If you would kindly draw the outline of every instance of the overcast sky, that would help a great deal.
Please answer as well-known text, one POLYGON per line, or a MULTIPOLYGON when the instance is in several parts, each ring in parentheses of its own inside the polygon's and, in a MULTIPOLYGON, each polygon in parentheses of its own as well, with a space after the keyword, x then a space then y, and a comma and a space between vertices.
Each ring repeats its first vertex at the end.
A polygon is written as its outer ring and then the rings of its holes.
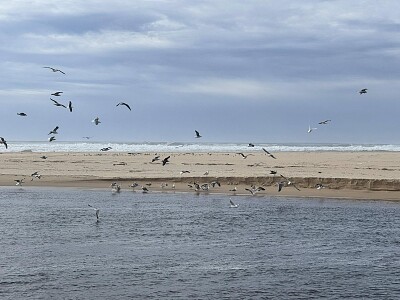
POLYGON ((394 0, 266 0, 262 1, 210 0, 183 1, 175 0, 146 1, 142 0, 61 0, 7 0, 0 3, 0 102, 0 135, 10 141, 27 140, 47 141, 48 132, 59 125, 58 141, 82 140, 82 136, 92 136, 94 141, 195 141, 194 129, 200 130, 203 142, 303 142, 400 143, 400 62, 400 1, 394 0), (73 103, 74 111, 54 106, 50 97, 64 104, 73 103), (67 73, 53 72, 43 66, 55 67, 67 73), (132 109, 115 105, 122 101, 128 103, 132 109), (331 123, 322 126, 316 123, 331 118, 331 123), (64 91, 61 97, 49 96, 56 91, 64 91), (97 126, 90 121, 99 116, 101 123, 97 126), (368 87, 368 93, 361 95, 357 91, 368 87), (319 128, 308 134, 308 125, 319 128), (27 117, 16 116, 18 112, 26 112, 27 117))

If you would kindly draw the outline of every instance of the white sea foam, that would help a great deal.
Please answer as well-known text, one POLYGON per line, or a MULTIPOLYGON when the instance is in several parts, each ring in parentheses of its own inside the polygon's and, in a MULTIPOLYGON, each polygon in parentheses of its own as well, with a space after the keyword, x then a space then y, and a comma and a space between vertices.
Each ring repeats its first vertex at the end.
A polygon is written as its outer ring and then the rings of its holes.
POLYGON ((99 142, 9 142, 9 148, 4 152, 21 152, 25 151, 40 152, 99 152, 101 148, 108 147, 112 148, 109 152, 131 152, 135 153, 170 152, 239 152, 262 151, 262 146, 272 152, 293 151, 385 151, 393 152, 400 151, 400 145, 384 144, 291 144, 276 144, 262 143, 258 144, 254 147, 248 147, 248 144, 238 143, 168 143, 162 142, 158 143, 154 142, 132 143, 117 142, 119 143, 99 142))

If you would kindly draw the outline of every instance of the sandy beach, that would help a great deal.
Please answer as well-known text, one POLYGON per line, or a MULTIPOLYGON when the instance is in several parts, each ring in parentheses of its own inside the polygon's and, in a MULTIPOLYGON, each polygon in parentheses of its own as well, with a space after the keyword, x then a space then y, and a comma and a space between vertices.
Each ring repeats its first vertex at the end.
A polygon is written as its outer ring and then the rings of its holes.
POLYGON ((118 182, 123 190, 133 190, 129 186, 134 182, 147 186, 150 191, 169 191, 196 192, 187 185, 195 183, 204 184, 217 180, 222 185, 209 189, 208 193, 225 193, 233 195, 251 194, 246 189, 252 185, 264 187, 266 191, 260 191, 256 195, 272 195, 314 197, 333 197, 338 198, 400 200, 400 153, 392 152, 275 152, 276 160, 261 152, 249 152, 246 159, 235 153, 126 153, 104 152, 95 153, 19 152, 17 153, 0 153, 1 172, 0 177, 0 186, 15 186, 15 180, 25 178, 25 186, 96 188, 108 188, 112 182, 118 182), (278 192, 277 183, 283 180, 281 174, 298 187, 300 192, 290 185, 278 192), (31 180, 31 173, 38 172, 42 177, 31 180), (161 160, 170 155, 169 163, 163 166, 161 160), (152 162, 154 156, 160 156, 160 160, 152 162), (316 184, 322 184, 324 188, 317 189, 316 184), (191 172, 181 174, 181 170, 191 172), (44 154, 48 159, 41 159, 44 154), (274 170, 277 174, 269 174, 274 170), (236 192, 230 191, 236 187, 236 192))

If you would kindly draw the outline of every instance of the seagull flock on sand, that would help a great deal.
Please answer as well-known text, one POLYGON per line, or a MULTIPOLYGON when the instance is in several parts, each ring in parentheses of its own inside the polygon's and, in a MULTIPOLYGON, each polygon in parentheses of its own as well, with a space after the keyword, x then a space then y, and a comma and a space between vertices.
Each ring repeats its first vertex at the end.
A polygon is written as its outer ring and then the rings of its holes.
MULTIPOLYGON (((192 183, 188 184, 188 186, 198 192, 204 191, 208 192, 211 188, 221 187, 220 181, 214 180, 210 182, 201 184, 195 181, 192 183)), ((291 186, 300 192, 300 189, 288 178, 281 174, 280 174, 280 181, 276 182, 278 192, 281 192, 284 187, 291 186)), ((73 110, 72 101, 68 101, 68 104, 64 104, 50 97, 50 99, 54 106, 68 109, 72 114, 73 110)), ((266 191, 263 186, 256 186, 254 184, 244 190, 247 191, 253 196, 260 192, 266 191)), ((161 160, 162 166, 166 166, 170 161, 171 155, 161 159, 159 155, 157 155, 150 161, 154 163, 161 160)), ((147 183, 148 188, 135 182, 130 185, 133 191, 136 187, 140 187, 143 193, 148 193, 151 183, 147 183)), ((59 126, 56 126, 47 134, 52 136, 48 138, 49 143, 56 140, 55 135, 58 135, 59 126)), ((116 181, 111 184, 112 193, 118 193, 121 191, 121 187, 116 181)), ((118 102, 115 107, 125 107, 130 111, 132 110, 129 104, 125 102, 118 102)), ((47 66, 45 68, 50 70, 55 73, 60 73, 66 76, 66 73, 59 69, 47 66)), ((41 175, 37 171, 31 174, 31 182, 35 179, 40 179, 41 175)), ((95 211, 96 219, 99 222, 99 209, 89 204, 87 205, 95 211)), ((273 155, 267 149, 261 148, 262 151, 272 159, 278 159, 273 155)), ((14 180, 17 186, 22 186, 26 177, 14 180)), ((50 94, 53 97, 61 97, 64 91, 57 91, 50 94)), ((241 152, 235 154, 244 159, 254 154, 245 154, 241 152)), ((8 148, 7 141, 2 137, 0 137, 0 144, 3 144, 7 150, 8 148)), ((92 121, 97 127, 101 122, 99 117, 95 117, 92 121)), ((317 123, 320 125, 326 125, 330 123, 330 118, 317 123)), ((230 197, 230 208, 238 208, 238 204, 235 204, 230 197)), ((307 133, 311 133, 318 128, 309 125, 307 133)), ((194 130, 196 139, 203 137, 198 130, 194 130)), ((22 117, 26 117, 29 115, 24 112, 18 112, 17 115, 22 117)), ((190 170, 182 170, 179 175, 190 174, 190 170)), ((319 183, 314 187, 318 190, 326 187, 319 183)), ((360 95, 366 94, 368 89, 364 88, 359 91, 360 95)), ((168 183, 163 182, 160 187, 163 189, 168 187, 168 183)), ((228 191, 235 193, 238 191, 236 186, 228 191)), ((113 149, 110 147, 105 147, 99 150, 106 151, 113 149)), ((270 170, 270 175, 276 176, 277 171, 270 170)), ((254 148, 256 147, 253 143, 249 143, 248 147, 254 148)), ((208 177, 209 170, 202 175, 208 177)), ((175 189, 175 184, 173 183, 170 188, 175 189)), ((47 156, 42 156, 41 159, 47 159, 47 156)), ((86 136, 85 139, 90 139, 91 137, 86 136)))

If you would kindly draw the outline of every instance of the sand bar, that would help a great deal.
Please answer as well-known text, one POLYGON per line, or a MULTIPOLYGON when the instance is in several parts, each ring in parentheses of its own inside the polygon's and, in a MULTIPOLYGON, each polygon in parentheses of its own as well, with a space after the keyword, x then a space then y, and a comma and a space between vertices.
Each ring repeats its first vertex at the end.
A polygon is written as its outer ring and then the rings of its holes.
POLYGON ((265 187, 265 191, 260 192, 256 195, 270 195, 351 198, 369 199, 400 200, 400 152, 277 152, 275 160, 264 153, 249 151, 246 159, 235 153, 128 153, 102 152, 96 153, 28 152, 0 153, 0 186, 15 186, 14 180, 26 177, 24 186, 62 187, 107 188, 116 180, 124 190, 132 190, 128 187, 133 181, 143 185, 151 183, 150 190, 159 191, 172 191, 172 184, 175 184, 175 191, 195 192, 187 186, 195 182, 200 184, 218 180, 222 187, 211 188, 208 193, 249 194, 245 189, 253 185, 265 187), (291 186, 286 187, 279 193, 277 189, 277 183, 283 180, 280 173, 300 188, 299 192, 291 186), (37 171, 42 175, 41 179, 31 180, 31 174, 37 171), (170 162, 163 166, 161 160, 169 154, 170 162), (315 188, 316 184, 322 184, 325 188, 319 190, 315 188), (156 155, 160 156, 160 161, 151 162, 156 155), (229 191, 236 186, 237 193, 229 191), (269 171, 276 171, 277 175, 272 175, 269 171), (161 183, 169 184, 161 189, 161 183), (191 172, 181 174, 181 170, 191 172), (45 154, 47 159, 39 158, 45 154))

